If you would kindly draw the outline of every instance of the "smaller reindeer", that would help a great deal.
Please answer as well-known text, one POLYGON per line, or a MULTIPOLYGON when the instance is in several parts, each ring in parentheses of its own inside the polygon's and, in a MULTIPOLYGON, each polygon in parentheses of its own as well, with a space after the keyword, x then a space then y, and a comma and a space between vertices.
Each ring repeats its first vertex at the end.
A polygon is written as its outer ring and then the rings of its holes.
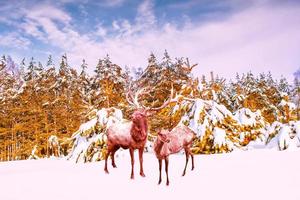
POLYGON ((159 162, 159 180, 158 184, 160 184, 162 180, 161 177, 162 160, 164 159, 165 161, 165 169, 167 177, 166 185, 169 185, 168 169, 169 159, 169 155, 172 154, 177 153, 181 150, 184 149, 186 157, 186 161, 184 169, 182 176, 184 176, 186 172, 187 164, 188 164, 189 156, 191 156, 192 160, 192 171, 194 168, 194 157, 190 149, 192 145, 193 139, 195 138, 195 134, 186 126, 182 124, 177 125, 172 131, 162 130, 158 132, 158 135, 154 143, 154 150, 157 158, 159 162))

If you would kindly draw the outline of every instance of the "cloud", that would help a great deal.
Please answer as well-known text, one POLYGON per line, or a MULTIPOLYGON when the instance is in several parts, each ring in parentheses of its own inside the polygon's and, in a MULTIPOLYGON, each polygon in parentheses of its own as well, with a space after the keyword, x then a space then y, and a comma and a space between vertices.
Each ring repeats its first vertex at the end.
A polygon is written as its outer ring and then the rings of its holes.
POLYGON ((171 56, 177 57, 186 56, 193 62, 199 63, 199 67, 195 71, 195 75, 207 74, 212 71, 228 78, 235 76, 236 72, 241 73, 251 71, 255 73, 271 71, 278 79, 282 74, 291 80, 292 74, 298 67, 300 63, 298 57, 300 50, 299 44, 300 42, 300 26, 299 22, 300 14, 300 7, 287 5, 282 7, 278 6, 273 7, 268 4, 257 6, 253 6, 235 13, 232 15, 221 20, 214 21, 198 24, 194 22, 181 27, 171 23, 166 23, 160 27, 157 26, 156 19, 152 8, 151 1, 144 1, 139 7, 134 23, 127 23, 114 22, 115 29, 119 34, 113 37, 107 36, 100 42, 95 43, 87 38, 77 38, 83 41, 79 43, 81 48, 73 48, 68 50, 71 59, 78 60, 82 59, 76 57, 85 56, 91 65, 94 66, 98 58, 108 53, 112 56, 113 61, 121 65, 136 66, 146 66, 149 53, 153 52, 160 56, 166 48, 169 51, 171 56), (90 52, 85 54, 81 52, 90 52))
POLYGON ((117 7, 122 5, 126 0, 95 0, 97 1, 91 0, 60 0, 56 2, 59 4, 63 4, 61 5, 68 4, 78 4, 76 3, 89 4, 87 3, 95 5, 102 7, 117 7))
POLYGON ((17 26, 26 32, 24 33, 28 33, 27 34, 37 38, 38 39, 45 41, 46 41, 44 34, 40 29, 39 31, 38 25, 37 23, 31 20, 25 20, 25 22, 24 22, 17 26))
POLYGON ((47 4, 45 5, 35 6, 31 11, 26 13, 26 17, 33 20, 38 20, 38 18, 45 18, 53 20, 56 20, 65 24, 67 24, 70 22, 71 18, 67 13, 60 9, 51 5, 47 5, 47 4))
POLYGON ((12 48, 11 47, 18 49, 28 49, 29 45, 31 44, 30 40, 27 39, 16 33, 10 33, 12 34, 0 35, 0 43, 2 47, 4 46, 12 48))
POLYGON ((96 32, 94 33, 96 36, 100 36, 102 38, 106 36, 107 34, 107 30, 101 23, 97 25, 96 28, 96 32))
POLYGON ((156 21, 156 17, 155 17, 153 8, 154 6, 154 2, 151 0, 145 0, 139 5, 137 10, 136 25, 141 26, 140 28, 144 28, 149 27, 155 25, 156 21))
POLYGON ((126 0, 104 0, 102 3, 101 1, 102 5, 110 7, 113 7, 122 5, 125 1, 126 0))
MULTIPOLYGON (((68 12, 57 6, 48 4, 43 4, 31 7, 30 12, 23 12, 24 19, 19 28, 28 34, 48 44, 56 47, 60 50, 59 54, 66 52, 71 65, 79 68, 81 62, 84 57, 89 64, 94 67, 99 59, 108 53, 114 62, 122 66, 146 67, 147 63, 147 58, 152 51, 160 58, 166 48, 172 57, 189 57, 191 62, 200 64, 194 71, 196 76, 207 74, 211 71, 228 78, 235 76, 236 72, 246 72, 251 71, 255 73, 271 71, 278 78, 282 74, 290 80, 300 64, 299 56, 300 50, 300 15, 300 6, 296 4, 272 4, 267 1, 263 3, 253 3, 249 6, 236 6, 233 12, 228 15, 220 14, 217 19, 205 21, 198 21, 192 19, 180 26, 175 22, 162 22, 155 14, 154 1, 146 0, 139 4, 136 10, 136 15, 133 20, 123 19, 114 19, 109 27, 102 24, 95 25, 95 30, 80 34, 72 25, 74 21, 68 12)), ((26 38, 23 38, 24 42, 26 45, 26 38)), ((231 0, 231 4, 236 0, 231 0)), ((120 3, 124 1, 114 1, 120 3)))
POLYGON ((81 41, 86 37, 80 37, 79 33, 74 30, 70 23, 72 18, 64 11, 54 6, 45 4, 47 5, 41 5, 34 7, 28 12, 24 16, 24 20, 25 22, 20 25, 19 28, 24 30, 28 34, 39 39, 40 39, 49 44, 59 47, 63 50, 68 50, 75 45, 74 42, 77 39, 81 41))

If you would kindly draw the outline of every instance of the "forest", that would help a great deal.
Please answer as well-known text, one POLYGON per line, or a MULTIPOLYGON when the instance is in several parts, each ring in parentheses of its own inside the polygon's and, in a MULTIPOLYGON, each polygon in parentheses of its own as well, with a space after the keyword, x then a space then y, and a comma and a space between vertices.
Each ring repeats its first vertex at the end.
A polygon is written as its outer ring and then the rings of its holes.
MULTIPOLYGON (((255 75, 251 72, 243 74, 237 73, 235 79, 228 80, 218 76, 218 72, 211 72, 210 76, 195 76, 192 71, 194 67, 202 69, 200 65, 190 63, 189 59, 185 58, 172 59, 166 51, 161 61, 158 61, 152 52, 148 59, 148 65, 139 69, 117 66, 108 56, 101 58, 95 67, 88 66, 85 60, 78 64, 81 68, 77 70, 68 64, 67 54, 62 56, 58 66, 54 65, 53 58, 49 56, 47 63, 43 64, 33 58, 27 63, 25 59, 19 64, 15 63, 10 56, 2 56, 0 60, 0 161, 23 160, 32 157, 33 149, 38 157, 44 157, 49 156, 49 138, 56 136, 59 142, 61 154, 68 155, 74 148, 75 139, 72 135, 78 131, 81 125, 94 118, 100 109, 116 108, 122 111, 124 119, 129 119, 133 109, 126 100, 126 94, 129 90, 136 91, 145 87, 149 88, 147 93, 140 97, 140 101, 145 105, 151 107, 161 106, 168 97, 172 86, 177 95, 194 100, 194 102, 182 100, 171 104, 154 115, 149 119, 150 129, 149 141, 153 140, 159 129, 173 129, 180 121, 189 126, 197 133, 198 139, 194 144, 194 153, 215 153, 232 151, 233 146, 241 148, 256 140, 268 130, 268 137, 263 140, 268 143, 280 132, 280 128, 285 124, 289 124, 293 134, 296 134, 297 123, 300 119, 300 80, 296 75, 294 82, 290 84, 284 76, 278 80, 274 79, 271 72, 255 75), (219 129, 223 130, 227 143, 216 144, 216 137, 213 137, 219 129), (95 72, 91 74, 86 71, 89 67, 95 72), (247 117, 248 121, 243 120, 242 117, 247 117)), ((93 134, 99 134, 98 130, 93 130, 93 134)), ((285 142, 284 148, 288 147, 285 142)))

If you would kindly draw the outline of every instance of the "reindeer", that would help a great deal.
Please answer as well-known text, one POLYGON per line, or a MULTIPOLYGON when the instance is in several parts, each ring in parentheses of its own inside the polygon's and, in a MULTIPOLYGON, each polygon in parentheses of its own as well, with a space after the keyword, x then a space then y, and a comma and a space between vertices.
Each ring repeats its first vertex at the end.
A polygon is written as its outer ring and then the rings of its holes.
POLYGON ((191 156, 192 162, 192 171, 194 168, 194 157, 192 153, 190 148, 191 148, 193 140, 196 136, 188 127, 180 123, 179 125, 175 127, 172 131, 162 130, 159 131, 156 139, 154 143, 154 150, 157 158, 159 162, 159 180, 158 184, 160 184, 162 180, 161 175, 162 161, 164 158, 165 162, 165 169, 167 177, 166 185, 169 185, 168 167, 169 161, 169 155, 172 154, 177 153, 181 150, 184 149, 186 157, 186 161, 184 169, 182 176, 184 176, 186 172, 187 164, 188 164, 189 156, 191 156))
POLYGON ((116 167, 114 156, 116 151, 121 147, 124 149, 129 149, 131 160, 131 179, 134 179, 134 150, 138 149, 139 154, 140 168, 140 176, 145 177, 143 169, 143 152, 147 139, 148 129, 148 125, 147 118, 155 112, 160 110, 166 107, 170 103, 176 100, 171 100, 173 93, 173 86, 172 86, 170 98, 159 107, 153 108, 149 108, 139 104, 138 98, 141 94, 145 93, 146 89, 145 88, 141 90, 137 91, 134 98, 131 92, 126 93, 126 98, 129 103, 134 106, 135 110, 131 118, 133 119, 129 122, 118 122, 111 125, 107 130, 107 154, 105 158, 105 162, 104 171, 108 174, 107 161, 110 155, 112 160, 112 165, 115 169, 116 167))

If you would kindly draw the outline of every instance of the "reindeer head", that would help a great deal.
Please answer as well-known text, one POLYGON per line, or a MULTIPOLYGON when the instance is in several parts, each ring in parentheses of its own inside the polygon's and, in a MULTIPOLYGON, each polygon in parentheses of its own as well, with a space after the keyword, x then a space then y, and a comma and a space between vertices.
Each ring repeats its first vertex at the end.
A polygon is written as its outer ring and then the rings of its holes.
POLYGON ((160 110, 167 106, 171 101, 171 99, 173 95, 173 88, 172 86, 171 94, 171 98, 166 101, 162 106, 154 108, 150 108, 140 104, 138 100, 139 96, 148 92, 148 88, 144 88, 136 92, 134 98, 130 90, 128 91, 130 92, 126 93, 126 98, 129 104, 135 108, 135 110, 133 114, 132 115, 132 119, 133 125, 131 129, 131 133, 133 134, 133 138, 137 141, 142 141, 146 138, 148 129, 147 117, 151 115, 155 112, 160 110))
POLYGON ((162 142, 165 143, 169 143, 170 141, 169 137, 168 139, 168 134, 169 132, 165 130, 160 130, 158 133, 157 139, 162 142))
POLYGON ((132 115, 132 121, 135 126, 136 131, 144 131, 146 132, 148 128, 147 117, 143 110, 136 110, 132 115))

